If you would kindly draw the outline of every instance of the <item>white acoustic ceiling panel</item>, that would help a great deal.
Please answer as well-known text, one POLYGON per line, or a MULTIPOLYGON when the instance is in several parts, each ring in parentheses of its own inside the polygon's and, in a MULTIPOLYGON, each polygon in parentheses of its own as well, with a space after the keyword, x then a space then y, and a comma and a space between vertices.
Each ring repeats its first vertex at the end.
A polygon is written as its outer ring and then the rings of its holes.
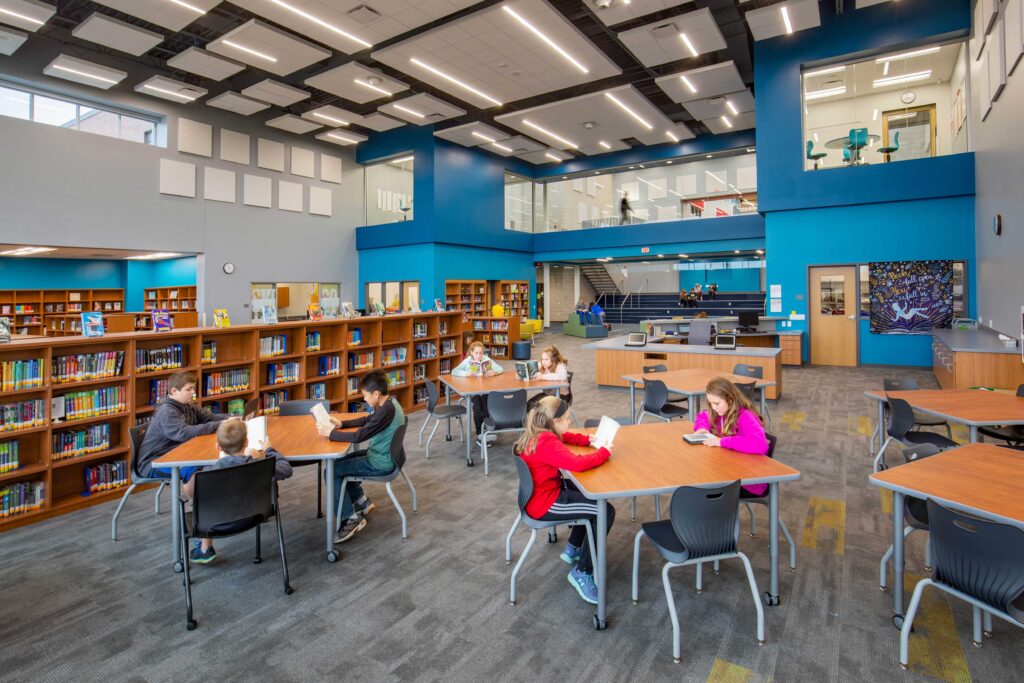
POLYGON ((300 115, 304 118, 330 127, 347 126, 353 124, 362 124, 364 117, 332 105, 324 105, 305 112, 300 115))
MULTIPOLYGON (((673 7, 689 4, 690 0, 612 0, 606 6, 602 7, 594 0, 584 0, 584 4, 596 15, 599 20, 607 26, 611 26, 643 17, 673 7)), ((605 5, 606 1, 600 4, 605 5)))
POLYGON ((208 94, 208 90, 172 79, 165 76, 153 76, 135 87, 134 91, 174 102, 186 104, 197 100, 208 94))
POLYGON ((127 77, 127 73, 91 62, 66 55, 61 53, 42 71, 47 75, 106 90, 117 84, 127 77))
POLYGON ((0 23, 28 31, 35 32, 45 24, 55 13, 57 9, 54 5, 36 0, 4 0, 0 5, 0 23))
POLYGON ((168 66, 213 80, 220 81, 236 74, 246 68, 244 64, 219 56, 197 47, 190 47, 167 61, 168 66))
POLYGON ((785 2, 758 9, 748 11, 745 17, 755 40, 763 40, 815 27, 820 26, 820 16, 818 0, 787 0, 785 2))
POLYGON ((693 117, 699 120, 705 120, 722 116, 734 116, 754 110, 754 98, 748 89, 736 93, 687 102, 684 106, 693 117))
POLYGON ((0 27, 0 55, 11 55, 28 39, 28 34, 17 30, 0 27))
POLYGON ((298 134, 305 134, 324 127, 323 125, 291 114, 286 114, 266 121, 267 126, 276 128, 298 134))
POLYGON ((434 132, 435 137, 441 138, 457 144, 469 147, 507 140, 512 136, 498 129, 479 122, 470 123, 434 132))
POLYGON ((696 57, 700 55, 725 49, 727 45, 710 10, 706 8, 698 10, 619 33, 618 37, 627 48, 647 67, 696 57))
POLYGON ((249 98, 232 91, 228 91, 206 101, 206 105, 248 116, 259 112, 269 108, 269 104, 249 98))
POLYGON ((452 118, 464 115, 466 111, 425 93, 415 95, 381 105, 377 109, 385 114, 416 125, 424 125, 437 123, 452 118))
POLYGON ((701 121, 715 134, 721 134, 754 128, 756 123, 754 112, 747 112, 736 116, 726 115, 701 121))
POLYGON ((733 61, 724 62, 661 77, 655 80, 656 84, 677 103, 686 103, 696 100, 725 95, 746 89, 746 87, 733 61))
POLYGON ((223 0, 184 0, 180 1, 172 0, 94 0, 100 4, 174 31, 179 31, 195 21, 204 14, 218 5, 223 0))
MULTIPOLYGON (((142 29, 99 13, 93 13, 81 23, 72 30, 72 35, 77 38, 136 56, 142 55, 160 44, 164 38, 161 34, 142 29)), ((3 20, 3 5, 0 1, 0 20, 3 20)))
POLYGON ((409 89, 406 84, 386 76, 378 71, 354 62, 350 62, 344 65, 324 71, 305 80, 303 84, 358 103, 365 103, 394 95, 409 89))
POLYGON ((542 149, 542 150, 516 155, 519 158, 532 164, 559 163, 573 159, 572 155, 557 149, 542 149))
POLYGON ((248 97, 282 107, 287 107, 312 96, 309 92, 271 79, 267 79, 241 90, 242 94, 248 97))
POLYGON ((280 76, 284 76, 329 58, 331 53, 307 41, 255 19, 254 18, 208 44, 206 49, 280 76))
POLYGON ((362 118, 360 125, 378 132, 382 132, 406 125, 403 121, 397 120, 383 114, 377 113, 371 113, 362 118))
POLYGON ((538 143, 533 140, 523 136, 516 136, 511 138, 491 143, 486 143, 480 146, 480 148, 500 155, 506 157, 545 150, 545 146, 538 143))
POLYGON ((319 140, 342 146, 348 146, 357 144, 368 139, 367 137, 347 130, 333 130, 320 133, 315 136, 319 140))

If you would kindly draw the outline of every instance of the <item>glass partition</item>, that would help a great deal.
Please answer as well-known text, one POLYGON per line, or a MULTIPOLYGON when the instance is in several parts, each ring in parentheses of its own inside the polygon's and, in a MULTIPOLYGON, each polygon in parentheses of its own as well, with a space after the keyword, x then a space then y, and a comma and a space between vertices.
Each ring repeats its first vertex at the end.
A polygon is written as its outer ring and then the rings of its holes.
POLYGON ((402 156, 365 166, 365 225, 374 225, 412 220, 414 216, 413 208, 414 198, 413 192, 414 158, 411 153, 402 156))
POLYGON ((266 306, 274 306, 278 321, 307 319, 310 305, 320 305, 324 318, 335 318, 339 316, 340 300, 340 283, 297 282, 266 282, 262 283, 251 283, 251 323, 264 323, 264 311, 266 306))
POLYGON ((504 175, 505 195, 504 228, 511 230, 533 232, 534 210, 533 206, 534 194, 534 183, 527 178, 506 171, 504 175))
POLYGON ((386 312, 391 313, 418 311, 420 306, 419 299, 420 281, 387 281, 383 282, 370 282, 365 285, 365 307, 367 311, 372 311, 378 303, 383 305, 386 312))

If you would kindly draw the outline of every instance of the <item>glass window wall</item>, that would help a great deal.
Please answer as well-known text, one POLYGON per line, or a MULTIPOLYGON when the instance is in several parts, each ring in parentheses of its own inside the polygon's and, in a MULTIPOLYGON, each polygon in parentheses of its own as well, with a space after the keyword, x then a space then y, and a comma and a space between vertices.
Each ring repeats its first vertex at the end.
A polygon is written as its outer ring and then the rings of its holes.
POLYGON ((412 154, 404 154, 398 157, 365 166, 365 204, 366 210, 365 225, 375 225, 412 220, 414 216, 413 208, 414 200, 413 192, 414 166, 414 158, 412 154))

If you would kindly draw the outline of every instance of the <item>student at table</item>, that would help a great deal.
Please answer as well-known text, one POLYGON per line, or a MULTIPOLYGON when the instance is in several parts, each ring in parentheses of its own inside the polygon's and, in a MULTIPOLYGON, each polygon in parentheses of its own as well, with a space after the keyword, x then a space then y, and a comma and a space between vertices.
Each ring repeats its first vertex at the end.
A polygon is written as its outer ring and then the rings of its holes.
MULTIPOLYGON (((550 381, 568 382, 568 360, 564 358, 555 346, 549 346, 542 351, 537 373, 535 379, 550 381)), ((569 403, 572 403, 570 386, 553 389, 545 389, 543 393, 538 394, 530 399, 527 406, 528 410, 533 409, 545 395, 554 396, 560 396, 569 403)))
MULTIPOLYGON (((768 454, 769 444, 761 420, 744 394, 729 380, 719 377, 710 381, 706 388, 706 397, 711 410, 701 411, 694 424, 695 432, 711 434, 704 443, 707 447, 719 447, 739 452, 760 455, 768 454)), ((763 495, 767 489, 767 483, 743 487, 753 495, 763 495)))
MULTIPOLYGON (((484 344, 475 340, 469 347, 469 355, 457 366, 452 371, 452 375, 456 377, 489 377, 502 374, 504 369, 487 355, 484 344)), ((475 430, 479 438, 483 421, 488 417, 487 402, 487 394, 472 396, 472 405, 475 430)))

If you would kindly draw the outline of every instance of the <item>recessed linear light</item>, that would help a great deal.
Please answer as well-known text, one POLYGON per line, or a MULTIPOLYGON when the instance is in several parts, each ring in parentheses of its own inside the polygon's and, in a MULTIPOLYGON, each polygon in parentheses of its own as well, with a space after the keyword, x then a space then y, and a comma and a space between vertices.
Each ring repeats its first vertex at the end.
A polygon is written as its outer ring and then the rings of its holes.
POLYGON ((764 250, 760 249, 757 249, 756 252, 758 254, 764 254, 764 250))
POLYGON ((349 122, 318 112, 311 112, 312 117, 313 116, 332 123, 343 126, 348 126, 349 122))
POLYGON ((748 153, 753 153, 757 150, 754 148, 746 148, 745 152, 746 151, 748 153))
POLYGON ((782 17, 785 29, 787 34, 792 34, 793 30, 788 11, 788 7, 784 6, 780 8, 780 12, 782 17))
POLYGON ((734 250, 734 254, 739 254, 740 252, 740 250, 734 250))
POLYGON ((579 148, 576 144, 538 125, 527 119, 522 119, 522 123, 553 139, 558 141, 564 145, 574 149, 579 148))
POLYGON ((805 78, 814 77, 845 71, 846 67, 845 65, 841 66, 829 67, 813 71, 807 72, 804 75, 805 78))
POLYGON ((603 148, 609 150, 611 149, 611 145, 604 141, 598 141, 598 144, 603 148))
POLYGON ((40 253, 55 251, 57 248, 43 247, 22 247, 18 248, 0 252, 0 255, 9 256, 25 256, 40 253))
POLYGON ((653 126, 612 94, 606 91, 605 96, 611 100, 649 130, 653 130, 653 126))
POLYGON ((391 160, 389 163, 393 163, 395 164, 409 162, 414 160, 414 156, 412 155, 407 156, 391 160))
POLYGON ((45 22, 4 8, 0 8, 0 13, 13 17, 17 19, 39 25, 43 25, 45 22))
POLYGON ((588 69, 565 51, 565 50, 524 18, 517 13, 509 5, 504 5, 503 10, 532 32, 565 59, 575 66, 580 71, 585 74, 589 73, 588 69))
POLYGON ((496 142, 492 142, 491 145, 506 152, 511 153, 514 151, 513 149, 504 145, 500 144, 496 142))
POLYGON ((359 78, 355 78, 354 82, 364 87, 375 91, 388 96, 392 96, 392 93, 369 82, 359 78))
POLYGON ((728 117, 723 115, 720 119, 727 127, 727 128, 731 129, 733 128, 733 124, 728 117))
POLYGON ((169 96, 181 98, 182 100, 190 102, 194 101, 198 98, 191 96, 182 94, 174 91, 149 84, 143 84, 142 87, 146 89, 161 93, 169 96))
POLYGON ((658 258, 664 258, 665 255, 663 254, 657 254, 658 258))
POLYGON ((329 132, 325 134, 328 137, 352 144, 357 144, 360 142, 358 140, 354 139, 338 134, 334 132, 329 132))
POLYGON ((168 258, 179 257, 184 255, 180 253, 164 252, 156 252, 154 253, 146 254, 128 257, 125 257, 125 260, 151 260, 168 258))
POLYGON ((410 57, 410 62, 474 94, 479 97, 492 103, 496 106, 502 106, 501 102, 442 71, 414 57, 410 57))
POLYGON ((394 108, 421 119, 426 117, 426 115, 412 109, 397 104, 393 104, 394 108))
POLYGON ((846 86, 836 86, 838 87, 828 88, 811 92, 805 92, 805 101, 809 101, 828 97, 842 95, 846 93, 846 86))
POLYGON ((877 88, 892 85, 903 84, 923 80, 927 80, 931 75, 931 70, 922 71, 899 76, 895 76, 879 79, 873 81, 873 87, 877 88))
POLYGON ((735 106, 730 100, 726 99, 726 105, 732 115, 737 116, 740 114, 735 106))
POLYGON ((206 13, 206 11, 192 5, 188 3, 183 0, 168 0, 171 2, 179 6, 194 12, 198 14, 202 15, 206 13))
POLYGON ((559 157, 551 153, 545 153, 545 157, 552 160, 556 162, 559 162, 563 160, 559 157))
POLYGON ((887 61, 886 61, 883 66, 883 77, 889 75, 890 67, 891 62, 887 61))
POLYGON ((223 40, 222 43, 235 49, 265 60, 275 63, 279 60, 274 57, 266 54, 245 46, 239 44, 229 40, 223 40))
MULTIPOLYGON (((673 142, 679 142, 679 138, 671 131, 666 131, 666 136, 670 138, 673 142)), ((670 163, 672 162, 667 162, 670 163)))
POLYGON ((876 63, 881 63, 936 53, 940 51, 940 47, 936 46, 888 56, 882 57, 875 60, 876 63))
POLYGON ((679 36, 684 44, 693 57, 699 56, 699 53, 694 46, 686 34, 680 31, 679 36))
POLYGON ((472 131, 472 135, 481 139, 489 143, 495 143, 496 140, 488 136, 477 131, 472 131))
POLYGON ((689 79, 684 75, 680 75, 680 79, 690 91, 692 95, 697 93, 697 89, 689 79))
POLYGON ((329 23, 321 19, 298 8, 292 6, 281 0, 269 0, 270 2, 324 28, 361 45, 366 48, 372 47, 372 44, 329 23))
POLYGON ((686 254, 678 254, 678 257, 681 258, 688 258, 690 257, 686 254))
POLYGON ((879 109, 876 108, 873 110, 872 121, 877 121, 878 119, 879 113, 879 109))
POLYGON ((118 80, 111 79, 61 65, 53 63, 52 68, 80 76, 97 80, 103 82, 113 84, 118 84, 118 80))

